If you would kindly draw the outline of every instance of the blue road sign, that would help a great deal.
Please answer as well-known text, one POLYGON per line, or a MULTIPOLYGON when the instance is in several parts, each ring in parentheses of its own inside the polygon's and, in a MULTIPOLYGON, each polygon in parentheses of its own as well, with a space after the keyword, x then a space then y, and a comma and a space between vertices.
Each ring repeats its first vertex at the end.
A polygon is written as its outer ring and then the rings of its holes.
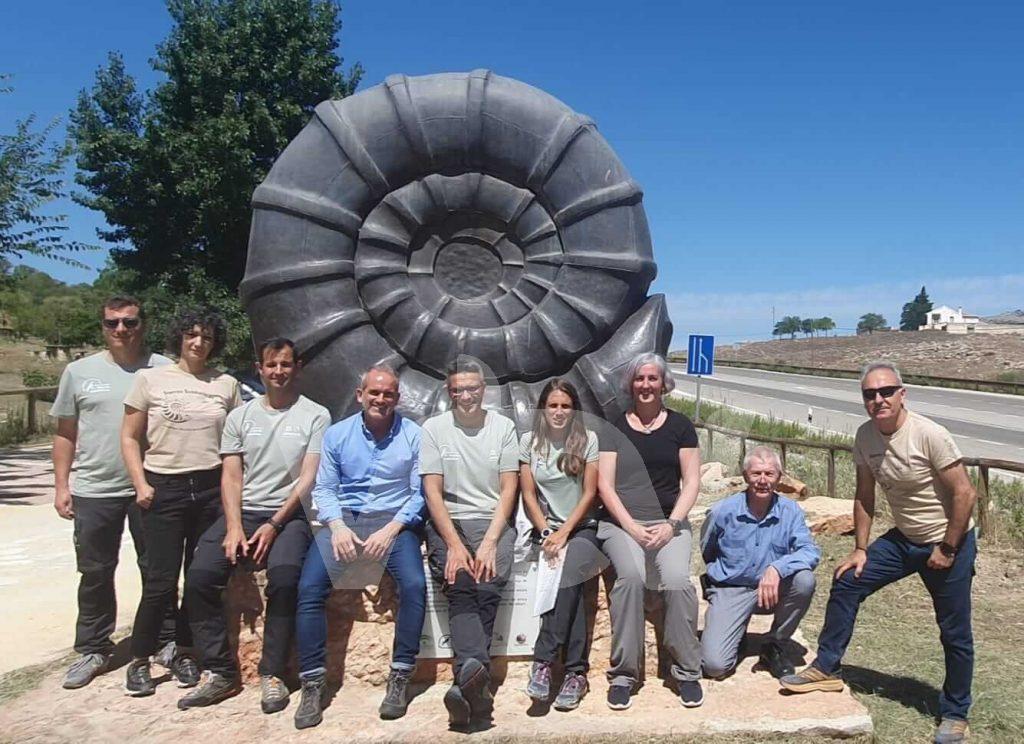
POLYGON ((712 375, 714 367, 714 336, 700 335, 690 335, 687 359, 687 375, 712 375))

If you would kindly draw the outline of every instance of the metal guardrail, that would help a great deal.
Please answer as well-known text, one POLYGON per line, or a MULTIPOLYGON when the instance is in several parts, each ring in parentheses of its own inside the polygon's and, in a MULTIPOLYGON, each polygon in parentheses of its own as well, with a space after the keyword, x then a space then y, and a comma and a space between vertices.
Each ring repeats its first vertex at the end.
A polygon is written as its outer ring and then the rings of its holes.
MULTIPOLYGON (((793 438, 776 437, 735 430, 695 420, 694 426, 708 432, 707 458, 713 457, 714 433, 738 438, 740 443, 738 462, 738 468, 742 471, 742 463, 746 456, 748 441, 772 444, 779 446, 783 469, 786 468, 788 449, 794 447, 824 450, 828 451, 827 488, 829 497, 836 498, 836 452, 852 453, 853 449, 851 445, 793 438)), ((989 531, 989 519, 991 506, 990 489, 990 473, 992 469, 1024 474, 1024 463, 998 459, 971 457, 962 457, 965 466, 978 468, 977 505, 977 521, 979 536, 983 536, 989 531)))
POLYGON ((26 388, 11 390, 0 390, 0 397, 15 395, 21 395, 25 396, 27 400, 26 413, 26 432, 31 435, 38 433, 38 421, 36 409, 36 403, 39 399, 41 395, 56 393, 58 389, 56 385, 43 387, 26 388))

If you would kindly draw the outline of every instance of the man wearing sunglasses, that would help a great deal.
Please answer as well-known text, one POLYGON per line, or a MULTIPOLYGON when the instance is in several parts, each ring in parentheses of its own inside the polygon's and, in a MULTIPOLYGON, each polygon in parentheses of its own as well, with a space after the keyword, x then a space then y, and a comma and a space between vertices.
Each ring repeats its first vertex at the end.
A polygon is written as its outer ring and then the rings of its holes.
MULTIPOLYGON (((54 508, 62 518, 73 520, 77 567, 81 575, 78 593, 78 615, 74 648, 81 655, 70 667, 62 683, 66 689, 81 688, 106 669, 114 646, 110 636, 116 625, 115 571, 126 517, 135 546, 140 571, 145 573, 145 552, 136 495, 120 454, 120 434, 124 400, 138 370, 172 363, 168 358, 145 349, 144 309, 136 298, 115 295, 102 304, 100 318, 106 350, 69 363, 61 375, 58 392, 49 414, 57 419, 52 454, 55 482, 54 508), (77 466, 73 483, 70 474, 77 453, 77 466)), ((160 640, 169 642, 174 640, 174 608, 168 608, 160 640)))
POLYGON ((966 740, 974 656, 971 623, 971 589, 976 548, 972 517, 976 496, 963 464, 961 453, 946 428, 904 407, 905 390, 898 369, 889 363, 878 362, 867 365, 861 377, 861 392, 870 421, 859 427, 855 440, 856 489, 854 505, 855 547, 836 569, 816 659, 803 672, 781 678, 781 685, 792 693, 844 689, 839 665, 852 635, 859 604, 871 594, 889 584, 917 573, 932 597, 945 658, 946 677, 939 701, 941 722, 933 741, 942 744, 966 740), (874 513, 876 483, 883 489, 896 526, 868 544, 874 513))

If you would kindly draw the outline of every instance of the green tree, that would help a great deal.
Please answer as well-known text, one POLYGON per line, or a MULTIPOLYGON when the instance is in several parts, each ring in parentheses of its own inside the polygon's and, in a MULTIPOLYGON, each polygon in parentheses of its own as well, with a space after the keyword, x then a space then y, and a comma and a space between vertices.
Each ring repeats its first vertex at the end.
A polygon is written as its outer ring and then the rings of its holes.
POLYGON ((827 334, 827 332, 836 328, 835 322, 829 317, 825 315, 825 317, 814 319, 813 323, 815 330, 827 334))
POLYGON ((788 334, 790 335, 791 340, 795 339, 795 334, 802 331, 801 320, 798 316, 784 316, 781 320, 776 323, 772 334, 780 336, 788 334))
POLYGON ((925 288, 923 285, 920 291, 913 300, 903 305, 901 316, 900 327, 900 331, 915 331, 921 326, 927 324, 927 314, 932 309, 933 305, 928 296, 925 288))
MULTIPOLYGON (((35 115, 14 122, 14 134, 0 134, 0 257, 7 262, 11 257, 20 258, 28 255, 46 258, 85 268, 84 264, 67 255, 91 247, 65 238, 67 228, 65 215, 46 214, 41 211, 47 204, 64 196, 63 170, 71 151, 68 141, 48 145, 59 123, 56 119, 40 129, 35 128, 35 115)), ((0 93, 11 93, 11 87, 0 85, 0 93)), ((0 75, 0 82, 9 79, 8 75, 0 75)))
POLYGON ((71 115, 70 132, 77 147, 78 182, 86 191, 76 197, 81 204, 103 213, 110 227, 99 235, 118 246, 112 253, 117 265, 159 279, 178 292, 197 271, 233 294, 244 272, 251 213, 250 197, 282 150, 307 122, 317 102, 353 93, 363 72, 358 63, 345 75, 337 51, 341 12, 333 0, 167 0, 173 26, 166 40, 158 45, 152 66, 166 78, 147 96, 140 95, 119 54, 113 53, 97 74, 92 91, 82 91, 71 115))
POLYGON ((814 319, 810 318, 805 318, 800 320, 800 328, 801 332, 803 332, 805 336, 810 336, 814 333, 816 329, 814 323, 814 319))
POLYGON ((872 334, 874 331, 888 328, 885 318, 881 315, 876 313, 866 313, 860 317, 857 327, 857 332, 872 334))

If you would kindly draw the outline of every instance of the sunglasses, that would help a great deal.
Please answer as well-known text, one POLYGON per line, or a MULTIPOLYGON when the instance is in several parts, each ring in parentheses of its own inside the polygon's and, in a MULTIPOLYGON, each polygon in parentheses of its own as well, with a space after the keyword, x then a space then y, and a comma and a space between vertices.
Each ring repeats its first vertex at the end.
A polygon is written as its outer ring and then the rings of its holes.
POLYGON ((102 319, 103 326, 112 330, 117 328, 122 323, 126 329, 133 329, 139 326, 141 322, 141 319, 134 317, 126 317, 124 318, 116 318, 112 319, 106 318, 102 319))
POLYGON ((896 392, 902 389, 902 386, 883 386, 885 387, 873 388, 863 388, 861 392, 864 400, 869 402, 874 400, 876 395, 880 395, 885 399, 891 398, 896 392))

